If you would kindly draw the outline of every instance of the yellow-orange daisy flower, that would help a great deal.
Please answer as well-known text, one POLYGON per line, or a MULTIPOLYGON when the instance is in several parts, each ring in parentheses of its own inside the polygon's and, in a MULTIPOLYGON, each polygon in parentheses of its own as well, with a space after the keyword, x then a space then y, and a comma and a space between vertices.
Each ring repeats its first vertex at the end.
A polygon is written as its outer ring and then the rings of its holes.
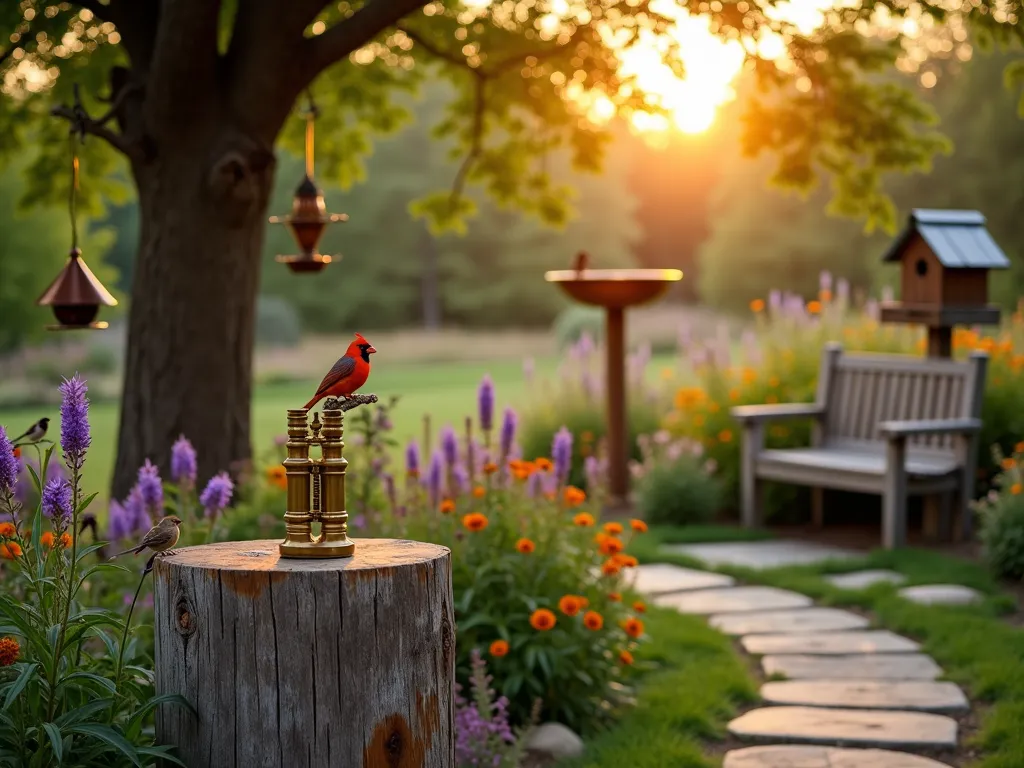
POLYGON ((444 499, 440 504, 439 509, 442 514, 448 514, 454 512, 456 507, 455 502, 451 499, 444 499))
POLYGON ((535 610, 531 615, 530 620, 531 625, 535 630, 542 631, 547 631, 553 628, 556 624, 556 616, 551 610, 544 608, 535 610))
POLYGON ((621 566, 617 562, 612 559, 608 559, 602 565, 602 573, 607 576, 618 574, 621 570, 621 566))
POLYGON ((622 595, 617 592, 612 592, 607 595, 609 601, 614 602, 622 602, 622 595))
POLYGON ((608 534, 613 535, 620 535, 623 531, 623 526, 618 522, 608 522, 603 526, 603 530, 608 534))
POLYGON ((586 493, 580 489, 573 486, 567 486, 564 491, 564 500, 566 505, 570 507, 580 506, 586 499, 586 493))
POLYGON ((589 611, 584 614, 583 620, 584 626, 593 631, 600 630, 603 626, 603 617, 598 613, 594 611, 589 611))
POLYGON ((1011 457, 1007 457, 1002 460, 1001 464, 1003 469, 1008 470, 1012 469, 1015 465, 1015 460, 1011 457))
POLYGON ((16 536, 16 528, 14 524, 9 522, 0 523, 0 537, 8 538, 12 538, 16 536))
POLYGON ((473 488, 472 495, 476 498, 483 498, 486 494, 486 489, 482 486, 477 486, 473 488))
POLYGON ((21 557, 21 545, 14 541, 8 541, 0 545, 0 556, 5 560, 12 560, 17 557, 21 557))
POLYGON ((634 657, 630 652, 626 650, 622 650, 619 654, 619 661, 624 665, 632 665, 634 662, 634 657))
POLYGON ((285 468, 280 465, 275 465, 267 468, 266 473, 266 478, 269 485, 283 490, 287 488, 287 474, 285 468))
POLYGON ((592 526, 596 523, 594 517, 588 513, 582 512, 575 515, 573 519, 574 526, 587 527, 592 526))
POLYGON ((574 595, 565 595, 559 599, 559 610, 564 614, 568 616, 574 616, 578 614, 582 607, 579 598, 574 595))
POLYGON ((1019 495, 1024 490, 1024 486, 1020 483, 1015 483, 1010 487, 1011 494, 1015 495, 1019 495))
POLYGON ((553 466, 551 460, 547 458, 542 457, 534 460, 534 464, 537 470, 547 472, 551 470, 553 466))
POLYGON ((20 652, 20 646, 17 640, 13 637, 8 637, 0 638, 0 667, 5 667, 13 665, 18 659, 20 652))
POLYGON ((517 540, 515 547, 517 551, 523 554, 530 554, 535 551, 535 544, 531 539, 523 537, 517 540))
POLYGON ((466 514, 462 519, 462 523, 465 528, 470 531, 477 532, 481 531, 486 528, 489 523, 488 519, 484 514, 477 512, 466 514))
POLYGON ((70 533, 66 532, 61 534, 59 543, 61 547, 66 549, 71 546, 72 542, 72 538, 70 533))
POLYGON ((482 468, 484 473, 489 475, 498 472, 498 465, 492 462, 486 462, 482 468))
POLYGON ((642 520, 638 519, 632 519, 630 522, 630 526, 632 530, 638 533, 643 533, 648 531, 648 526, 646 522, 642 520))
POLYGON ((632 607, 634 611, 638 613, 644 613, 646 610, 646 605, 641 601, 635 601, 632 607))
POLYGON ((598 550, 602 555, 611 556, 621 553, 625 546, 621 540, 611 536, 603 535, 598 541, 598 550))
POLYGON ((644 630, 644 625, 642 621, 634 617, 630 617, 622 622, 621 626, 630 637, 637 638, 643 634, 644 630))
POLYGON ((756 298, 751 300, 749 305, 752 312, 757 313, 763 312, 765 308, 765 304, 764 299, 756 298))
POLYGON ((492 642, 489 647, 489 652, 492 657, 500 658, 506 656, 510 649, 509 644, 507 641, 499 639, 492 642))
POLYGON ((52 548, 54 543, 54 534, 50 531, 46 531, 41 534, 40 542, 43 546, 47 548, 52 548))

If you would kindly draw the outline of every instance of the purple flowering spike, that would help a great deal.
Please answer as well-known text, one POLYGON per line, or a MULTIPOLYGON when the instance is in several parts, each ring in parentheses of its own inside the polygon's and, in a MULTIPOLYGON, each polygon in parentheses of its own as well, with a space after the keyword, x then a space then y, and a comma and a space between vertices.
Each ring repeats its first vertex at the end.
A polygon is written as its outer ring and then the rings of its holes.
POLYGON ((781 292, 777 290, 771 290, 769 293, 769 300, 768 302, 771 313, 774 316, 779 314, 783 307, 783 298, 781 292))
POLYGON ((436 510, 440 506, 443 469, 442 457, 437 451, 432 454, 427 474, 426 482, 432 508, 436 510))
POLYGON ((584 460, 584 469, 587 485, 587 490, 592 493, 596 488, 600 486, 600 465, 598 460, 595 456, 591 455, 584 460))
POLYGON ((572 462, 573 440, 572 433, 564 426, 558 430, 553 439, 552 448, 552 460, 554 467, 554 476, 559 483, 564 483, 568 477, 572 462))
POLYGON ((504 412, 500 436, 500 452, 503 462, 511 453, 516 434, 517 422, 517 416, 515 411, 511 407, 507 407, 504 412))
POLYGON ((108 513, 108 530, 105 538, 111 541, 119 541, 129 537, 134 531, 134 522, 129 511, 116 500, 111 500, 108 513))
POLYGON ((394 476, 389 473, 383 475, 385 492, 393 510, 397 507, 397 494, 394 476))
POLYGON ((196 452, 189 440, 182 435, 172 446, 171 452, 170 471, 171 480, 184 487, 194 487, 197 475, 197 459, 196 452))
POLYGON ((19 461, 14 455, 14 449, 4 427, 0 426, 0 494, 5 496, 12 493, 16 485, 20 470, 19 461))
POLYGON ((233 496, 234 484, 226 472, 221 472, 210 479, 200 496, 199 500, 205 511, 207 516, 212 516, 224 510, 230 502, 233 496))
POLYGON ((543 487, 544 475, 539 472, 532 472, 529 477, 526 484, 526 495, 532 499, 538 498, 543 493, 543 487))
POLYGON ((65 379, 59 388, 63 398, 61 408, 61 444, 65 459, 71 466, 80 468, 91 442, 88 414, 89 401, 86 396, 88 389, 86 384, 77 373, 71 380, 65 379))
POLYGON ((850 283, 845 279, 840 278, 837 282, 836 292, 838 300, 842 303, 848 303, 850 295, 850 283))
POLYGON ((138 472, 137 486, 144 502, 151 510, 158 512, 162 511, 163 505, 163 488, 158 468, 147 459, 138 472))
POLYGON ((452 475, 456 488, 454 489, 461 493, 468 493, 470 489, 470 483, 469 474, 465 466, 458 464, 453 468, 452 475))
POLYGON ((458 438, 453 428, 449 425, 444 427, 441 432, 441 447, 447 467, 452 467, 458 463, 458 438))
POLYGON ((833 276, 828 270, 822 270, 819 275, 819 287, 821 291, 831 291, 833 284, 833 276))
POLYGON ((43 515, 52 519, 56 524, 63 526, 69 521, 72 515, 72 489, 69 483, 63 479, 54 478, 46 483, 42 492, 41 505, 43 515))
POLYGON ((489 433, 493 428, 494 406, 494 402, 495 394, 493 380, 489 374, 484 376, 478 391, 478 401, 479 421, 482 432, 489 433))
POLYGON ((418 445, 415 440, 411 440, 406 447, 405 456, 405 465, 407 475, 414 476, 418 475, 420 471, 420 453, 418 445))
POLYGON ((147 531, 153 524, 152 518, 138 486, 135 485, 124 502, 124 509, 131 526, 130 533, 141 532, 147 531))

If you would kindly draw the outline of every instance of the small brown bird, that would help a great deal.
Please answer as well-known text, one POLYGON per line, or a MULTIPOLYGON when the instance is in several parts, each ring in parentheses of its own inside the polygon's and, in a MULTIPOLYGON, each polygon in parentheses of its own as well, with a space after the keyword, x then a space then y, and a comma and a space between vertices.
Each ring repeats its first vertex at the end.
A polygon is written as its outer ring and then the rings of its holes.
POLYGON ((168 516, 163 518, 147 532, 137 546, 117 553, 111 556, 110 560, 128 553, 137 554, 148 548, 156 553, 169 551, 177 543, 180 534, 179 527, 182 523, 181 519, 176 516, 168 516))
POLYGON ((575 258, 574 263, 574 270, 578 273, 588 270, 589 260, 589 255, 585 252, 581 251, 575 258))

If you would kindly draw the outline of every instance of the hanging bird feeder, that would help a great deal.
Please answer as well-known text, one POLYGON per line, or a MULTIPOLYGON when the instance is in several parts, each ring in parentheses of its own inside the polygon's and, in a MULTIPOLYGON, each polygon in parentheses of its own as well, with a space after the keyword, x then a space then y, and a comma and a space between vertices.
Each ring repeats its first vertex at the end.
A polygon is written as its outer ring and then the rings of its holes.
POLYGON ((76 128, 72 127, 71 137, 72 145, 72 180, 69 201, 69 208, 72 231, 72 246, 68 262, 56 278, 37 301, 38 306, 51 306, 58 324, 46 326, 47 330, 54 331, 88 329, 98 330, 107 328, 109 323, 95 320, 101 305, 114 306, 118 303, 89 268, 82 257, 78 242, 76 214, 79 168, 76 140, 76 128))
POLYGON ((347 214, 327 214, 322 190, 318 189, 313 179, 314 124, 318 111, 310 93, 308 109, 305 114, 306 122, 305 145, 305 175, 294 194, 291 214, 283 217, 274 216, 269 218, 269 223, 283 223, 288 226, 300 249, 299 255, 278 255, 275 260, 286 265, 294 273, 318 272, 332 261, 332 256, 318 253, 316 249, 328 223, 348 221, 347 214))

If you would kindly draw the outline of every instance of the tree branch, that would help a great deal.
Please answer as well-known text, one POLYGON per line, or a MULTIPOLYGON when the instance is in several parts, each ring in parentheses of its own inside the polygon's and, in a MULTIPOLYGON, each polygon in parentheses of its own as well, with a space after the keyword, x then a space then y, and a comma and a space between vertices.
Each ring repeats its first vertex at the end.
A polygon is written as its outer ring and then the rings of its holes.
POLYGON ((63 118, 72 123, 74 127, 79 129, 88 134, 94 135, 103 139, 112 146, 130 158, 135 158, 139 157, 138 147, 126 139, 123 135, 108 128, 101 122, 90 117, 81 109, 58 105, 51 110, 51 115, 63 118))
POLYGON ((326 399, 323 406, 324 410, 340 410, 344 413, 362 405, 374 404, 378 402, 378 396, 374 394, 355 394, 350 396, 339 398, 331 397, 326 399))
POLYGON ((432 56, 460 68, 473 69, 468 63, 466 58, 440 48, 431 43, 418 33, 406 25, 399 24, 395 27, 412 40, 416 46, 420 47, 432 56))
POLYGON ((486 88, 487 78, 481 73, 474 71, 475 78, 473 120, 471 130, 471 142, 470 149, 459 168, 454 179, 450 199, 450 206, 453 212, 459 199, 463 193, 466 180, 470 171, 483 150, 484 118, 486 106, 486 88))
POLYGON ((311 57, 313 68, 310 80, 325 68, 349 55, 371 41, 380 33, 414 11, 428 4, 425 0, 370 0, 347 19, 337 23, 321 35, 310 40, 311 57))

